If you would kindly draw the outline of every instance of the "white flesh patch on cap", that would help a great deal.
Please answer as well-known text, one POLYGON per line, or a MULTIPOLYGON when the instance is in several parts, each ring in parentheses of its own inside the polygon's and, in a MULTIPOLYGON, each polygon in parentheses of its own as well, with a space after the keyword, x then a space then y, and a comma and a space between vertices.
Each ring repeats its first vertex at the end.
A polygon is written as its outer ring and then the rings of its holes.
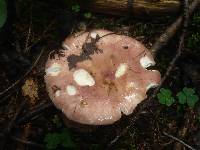
POLYGON ((95 32, 91 32, 91 35, 90 33, 91 38, 96 39, 97 35, 97 33, 95 32))
POLYGON ((149 83, 146 88, 148 90, 152 88, 154 88, 158 86, 158 84, 156 83, 149 83))
POLYGON ((71 50, 71 49, 67 44, 63 43, 62 46, 65 50, 71 50))
POLYGON ((68 95, 72 96, 76 94, 77 91, 75 86, 71 85, 68 85, 66 89, 66 90, 68 94, 68 95))
POLYGON ((151 66, 155 65, 155 62, 148 57, 149 56, 145 56, 140 59, 140 63, 143 68, 147 68, 151 66))
POLYGON ((118 78, 122 76, 126 73, 128 66, 126 63, 123 63, 119 65, 115 73, 115 77, 118 78))
POLYGON ((58 90, 55 92, 55 96, 58 97, 60 96, 61 92, 62 91, 58 90))
POLYGON ((84 69, 80 69, 76 70, 73 74, 73 77, 76 83, 81 86, 93 86, 95 83, 95 81, 91 75, 84 69))
POLYGON ((45 71, 47 75, 56 76, 60 73, 62 69, 60 65, 56 63, 54 63, 50 66, 52 67, 47 68, 45 71))

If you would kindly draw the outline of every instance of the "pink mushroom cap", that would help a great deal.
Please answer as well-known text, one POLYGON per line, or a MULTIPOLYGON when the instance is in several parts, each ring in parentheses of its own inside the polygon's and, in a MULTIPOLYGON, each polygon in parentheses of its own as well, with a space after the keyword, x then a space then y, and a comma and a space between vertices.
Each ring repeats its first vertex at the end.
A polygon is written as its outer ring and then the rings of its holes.
POLYGON ((112 124, 121 118, 122 114, 128 115, 132 113, 136 106, 140 103, 147 97, 146 93, 148 89, 155 87, 160 84, 161 76, 157 70, 148 70, 147 67, 155 65, 155 62, 150 52, 141 43, 134 39, 127 36, 119 35, 106 30, 91 30, 93 31, 83 33, 76 36, 73 35, 65 39, 63 43, 63 49, 54 54, 50 54, 49 58, 46 64, 45 77, 46 87, 50 97, 56 107, 62 111, 68 119, 82 124, 93 125, 101 125, 112 124))

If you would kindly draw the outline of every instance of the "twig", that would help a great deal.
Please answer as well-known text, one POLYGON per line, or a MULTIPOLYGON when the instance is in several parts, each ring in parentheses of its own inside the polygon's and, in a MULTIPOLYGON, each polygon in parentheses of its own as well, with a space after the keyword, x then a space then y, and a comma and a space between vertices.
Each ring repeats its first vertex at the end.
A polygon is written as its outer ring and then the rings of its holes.
POLYGON ((24 140, 14 136, 11 136, 11 139, 18 142, 31 146, 35 147, 42 148, 44 149, 45 147, 41 144, 36 143, 31 141, 24 140))
POLYGON ((20 105, 18 109, 15 114, 15 115, 9 123, 8 128, 7 126, 7 131, 10 132, 14 126, 15 124, 15 122, 17 118, 21 112, 25 105, 25 101, 23 101, 20 105))
POLYGON ((52 102, 49 102, 41 104, 35 108, 31 111, 25 114, 23 117, 19 118, 20 119, 16 121, 16 124, 20 124, 27 121, 33 117, 39 114, 45 110, 53 106, 52 102))
POLYGON ((0 106, 6 102, 8 102, 7 99, 13 95, 17 90, 18 89, 14 89, 7 94, 9 95, 4 96, 0 101, 0 106))
MULTIPOLYGON (((152 53, 153 53, 154 57, 156 56, 158 51, 168 44, 168 43, 173 36, 174 36, 178 29, 180 29, 182 20, 183 20, 183 16, 181 16, 172 24, 171 25, 168 29, 167 27, 167 29, 159 38, 154 44, 151 49, 152 53)), ((192 14, 199 4, 200 2, 199 0, 194 0, 189 7, 189 15, 193 15, 192 14)))
POLYGON ((40 52, 40 53, 35 61, 28 71, 18 80, 6 89, 4 91, 0 92, 0 97, 4 97, 2 96, 4 95, 14 88, 24 80, 27 75, 31 72, 38 62, 44 51, 44 48, 43 47, 41 51, 40 52))
MULTIPOLYGON (((183 139, 186 137, 189 131, 187 130, 191 129, 191 124, 195 122, 192 122, 192 120, 195 120, 190 116, 194 116, 193 111, 191 109, 187 109, 187 110, 184 116, 184 122, 182 123, 182 127, 178 127, 178 132, 177 137, 183 139)), ((176 142, 174 145, 174 148, 172 149, 176 150, 180 150, 182 149, 182 145, 180 143, 176 142)))
POLYGON ((30 38, 32 30, 31 31, 32 27, 32 4, 31 2, 30 15, 30 21, 28 29, 28 31, 25 44, 25 50, 24 48, 23 52, 28 52, 28 47, 30 40, 30 38))
POLYGON ((51 22, 43 32, 41 36, 34 41, 31 45, 27 46, 26 51, 28 51, 39 42, 45 37, 45 35, 51 27, 55 22, 53 20, 52 23, 51 22))
POLYGON ((196 149, 187 144, 181 140, 165 132, 163 132, 164 135, 170 138, 171 138, 176 141, 182 144, 186 147, 192 150, 196 150, 196 149))

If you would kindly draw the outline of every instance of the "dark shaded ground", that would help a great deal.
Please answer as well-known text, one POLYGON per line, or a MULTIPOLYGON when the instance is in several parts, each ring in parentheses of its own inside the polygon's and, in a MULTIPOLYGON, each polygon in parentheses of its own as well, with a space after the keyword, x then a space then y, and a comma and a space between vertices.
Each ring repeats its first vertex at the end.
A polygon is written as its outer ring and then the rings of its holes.
MULTIPOLYGON (((136 38, 150 48, 160 34, 173 22, 175 18, 171 17, 143 21, 132 18, 125 17, 119 18, 110 16, 94 15, 90 19, 84 18, 84 12, 77 13, 70 11, 72 5, 65 2, 42 1, 18 1, 14 7, 13 3, 9 4, 9 16, 5 27, 0 30, 0 66, 1 70, 0 77, 0 92, 3 91, 20 78, 30 68, 42 49, 45 49, 39 61, 29 75, 25 77, 21 83, 7 93, 0 97, 0 147, 11 150, 18 149, 43 149, 45 145, 44 139, 47 134, 61 131, 64 127, 61 117, 61 113, 52 106, 31 118, 19 124, 11 123, 20 108, 22 109, 17 117, 16 122, 38 105, 50 101, 45 89, 43 78, 44 74, 44 65, 50 51, 60 48, 61 42, 66 36, 75 31, 84 31, 93 28, 104 28, 122 34, 136 38), (31 141, 40 145, 29 143, 27 141, 31 141), (21 108, 21 105, 25 100, 25 105, 21 108), (29 96, 25 94, 26 89, 29 96)), ((132 150, 139 149, 183 149, 182 145, 178 145, 171 139, 165 136, 163 132, 176 136, 195 148, 200 149, 200 108, 198 103, 194 109, 190 109, 186 106, 181 106, 177 103, 169 107, 157 103, 155 107, 144 110, 138 117, 126 134, 121 137, 110 149, 128 149, 132 150)), ((185 44, 187 48, 178 61, 171 74, 162 87, 171 89, 174 95, 184 87, 190 87, 196 89, 199 96, 200 92, 200 62, 199 58, 200 54, 199 50, 200 36, 200 11, 198 10, 189 27, 185 44)), ((102 127, 98 127, 89 132, 78 130, 80 129, 70 128, 71 137, 75 144, 77 149, 105 149, 115 137, 121 133, 126 126, 130 124, 133 115, 125 116, 118 122, 113 125, 102 127)), ((163 75, 170 61, 173 57, 177 48, 179 32, 168 46, 160 51, 156 59, 157 63, 157 67, 163 75)), ((56 149, 64 149, 64 147, 60 147, 56 149)))

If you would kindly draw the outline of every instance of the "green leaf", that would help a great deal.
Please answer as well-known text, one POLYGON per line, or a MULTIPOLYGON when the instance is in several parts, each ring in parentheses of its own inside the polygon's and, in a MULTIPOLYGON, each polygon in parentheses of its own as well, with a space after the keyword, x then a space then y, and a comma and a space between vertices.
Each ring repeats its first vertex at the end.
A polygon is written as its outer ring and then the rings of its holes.
POLYGON ((166 100, 166 104, 167 106, 171 106, 175 101, 173 97, 168 98, 166 100))
POLYGON ((92 16, 93 15, 89 12, 85 13, 84 12, 84 17, 88 19, 90 19, 92 16))
POLYGON ((192 95, 188 97, 187 103, 189 107, 193 108, 198 100, 199 100, 199 97, 196 95, 192 95))
POLYGON ((46 144, 46 148, 49 149, 56 149, 60 142, 60 135, 57 133, 48 133, 45 138, 44 141, 46 144))
POLYGON ((178 97, 178 100, 180 104, 185 104, 186 102, 186 96, 183 92, 179 92, 176 96, 178 97))
POLYGON ((72 11, 76 12, 77 14, 80 10, 80 6, 77 4, 72 6, 72 11))
POLYGON ((7 6, 5 0, 0 0, 0 28, 2 28, 6 21, 7 15, 7 6))
POLYGON ((76 146, 74 142, 72 141, 69 130, 65 128, 62 132, 61 134, 62 146, 66 148, 75 148, 76 146))
POLYGON ((70 133, 68 129, 64 128, 61 132, 62 133, 48 133, 45 138, 44 141, 46 144, 46 148, 49 149, 56 149, 57 147, 62 145, 63 147, 68 148, 75 148, 76 146, 74 142, 72 141, 70 133))
POLYGON ((168 89, 161 88, 160 91, 161 93, 167 97, 170 97, 172 94, 172 92, 168 89))
POLYGON ((195 95, 195 90, 191 88, 184 87, 182 91, 177 94, 178 100, 179 98, 179 103, 182 104, 188 103, 187 104, 188 106, 192 108, 193 108, 199 99, 198 95, 195 95))
POLYGON ((160 93, 157 94, 158 99, 161 104, 165 104, 165 97, 160 93))
POLYGON ((183 91, 187 96, 192 95, 195 93, 194 89, 185 87, 184 86, 183 91))
POLYGON ((170 106, 175 102, 175 100, 172 96, 172 92, 168 89, 161 88, 160 91, 161 92, 157 94, 158 99, 160 103, 165 105, 170 106))

